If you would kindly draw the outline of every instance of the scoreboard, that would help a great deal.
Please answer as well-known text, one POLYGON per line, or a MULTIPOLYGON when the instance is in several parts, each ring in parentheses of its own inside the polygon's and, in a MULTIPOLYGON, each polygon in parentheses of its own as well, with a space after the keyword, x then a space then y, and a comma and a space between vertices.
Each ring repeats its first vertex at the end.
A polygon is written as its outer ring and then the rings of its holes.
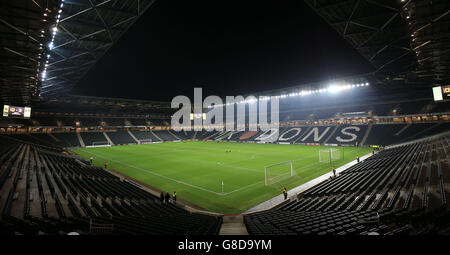
POLYGON ((450 100, 450 85, 445 85, 447 86, 437 86, 432 88, 433 92, 434 101, 445 101, 450 100))
POLYGON ((22 107, 14 106, 4 105, 3 112, 3 117, 18 118, 30 118, 31 114, 31 107, 22 107))
POLYGON ((446 85, 448 86, 442 86, 443 101, 444 100, 449 100, 450 98, 450 85, 446 85))

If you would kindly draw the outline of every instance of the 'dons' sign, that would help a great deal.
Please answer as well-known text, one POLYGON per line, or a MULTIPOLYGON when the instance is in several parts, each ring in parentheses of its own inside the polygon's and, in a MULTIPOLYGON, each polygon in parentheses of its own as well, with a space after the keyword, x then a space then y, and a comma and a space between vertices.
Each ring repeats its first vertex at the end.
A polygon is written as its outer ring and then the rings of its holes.
POLYGON ((350 127, 346 127, 340 130, 341 135, 336 136, 336 140, 339 142, 344 143, 353 142, 357 140, 358 136, 358 135, 354 133, 359 133, 361 130, 361 128, 357 126, 348 126, 350 127))
POLYGON ((292 128, 288 129, 280 135, 278 140, 281 141, 290 141, 295 139, 298 138, 298 137, 302 130, 302 128, 298 127, 294 127, 296 128, 292 128))
POLYGON ((264 142, 265 141, 273 140, 271 139, 279 135, 279 130, 277 129, 271 129, 266 131, 265 131, 259 135, 259 136, 255 138, 255 140, 264 142))
POLYGON ((367 125, 346 125, 339 127, 339 128, 334 135, 334 137, 327 142, 332 143, 338 143, 336 144, 350 143, 352 144, 356 142, 361 142, 361 141, 365 134, 367 129, 367 125))
POLYGON ((367 126, 347 126, 345 125, 338 128, 334 134, 333 131, 337 126, 315 126, 310 128, 306 127, 298 127, 288 128, 281 133, 278 140, 280 142, 290 142, 313 143, 324 143, 329 137, 329 143, 353 143, 357 141, 360 141, 363 136, 367 126))
POLYGON ((231 140, 233 135, 237 133, 234 131, 224 131, 226 132, 222 132, 217 135, 214 139, 214 140, 219 141, 224 139, 229 140, 231 140))
POLYGON ((336 126, 318 126, 308 127, 304 126, 300 127, 293 127, 278 131, 275 129, 268 130, 263 132, 261 131, 218 131, 209 137, 209 139, 218 141, 225 140, 252 140, 264 142, 274 137, 278 136, 278 142, 312 143, 325 143, 323 142, 338 144, 360 142, 367 129, 366 125, 351 126, 349 125, 341 125, 336 130, 336 126))
POLYGON ((320 142, 328 136, 326 136, 332 128, 329 126, 326 127, 313 127, 301 140, 302 142, 313 142, 317 143, 320 142), (311 140, 312 137, 312 141, 311 140))

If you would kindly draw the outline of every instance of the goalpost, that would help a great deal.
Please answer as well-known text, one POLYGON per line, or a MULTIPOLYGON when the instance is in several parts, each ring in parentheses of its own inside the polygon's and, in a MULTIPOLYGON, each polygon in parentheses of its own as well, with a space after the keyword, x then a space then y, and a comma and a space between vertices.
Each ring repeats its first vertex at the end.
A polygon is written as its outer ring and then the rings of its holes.
POLYGON ((143 144, 147 144, 152 143, 152 139, 142 139, 138 141, 140 142, 138 143, 143 144))
POLYGON ((85 146, 88 147, 102 147, 111 146, 111 144, 107 141, 93 141, 91 145, 92 146, 85 146))
POLYGON ((294 161, 291 160, 287 161, 271 165, 265 167, 265 184, 266 186, 272 184, 273 184, 286 179, 290 177, 294 176, 293 162, 294 161))
POLYGON ((331 148, 329 149, 325 149, 319 150, 319 161, 322 163, 328 163, 329 161, 330 165, 332 161, 335 161, 340 159, 340 156, 339 149, 331 148))

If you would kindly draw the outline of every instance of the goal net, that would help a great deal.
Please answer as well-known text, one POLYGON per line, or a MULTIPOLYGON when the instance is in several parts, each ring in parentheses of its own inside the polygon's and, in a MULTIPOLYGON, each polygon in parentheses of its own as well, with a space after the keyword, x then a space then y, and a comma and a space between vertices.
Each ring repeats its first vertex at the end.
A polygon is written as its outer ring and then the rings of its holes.
POLYGON ((319 161, 322 163, 330 163, 333 161, 339 160, 340 158, 340 154, 339 149, 335 149, 332 148, 328 149, 319 150, 319 161))
POLYGON ((266 186, 278 183, 291 177, 294 176, 293 162, 294 161, 291 160, 287 161, 271 165, 265 167, 265 184, 266 186))
POLYGON ((141 144, 147 144, 152 143, 152 139, 140 139, 139 142, 141 144))
POLYGON ((100 147, 111 146, 111 144, 107 141, 93 141, 91 145, 90 146, 86 145, 86 147, 100 147))

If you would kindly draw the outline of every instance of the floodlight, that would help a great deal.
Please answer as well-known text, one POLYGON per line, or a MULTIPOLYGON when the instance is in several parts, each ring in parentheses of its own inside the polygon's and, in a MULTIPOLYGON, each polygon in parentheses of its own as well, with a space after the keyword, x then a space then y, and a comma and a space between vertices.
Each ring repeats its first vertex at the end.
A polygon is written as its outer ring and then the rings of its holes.
POLYGON ((339 86, 335 85, 330 85, 328 88, 328 92, 332 93, 336 93, 340 91, 341 89, 339 86))

